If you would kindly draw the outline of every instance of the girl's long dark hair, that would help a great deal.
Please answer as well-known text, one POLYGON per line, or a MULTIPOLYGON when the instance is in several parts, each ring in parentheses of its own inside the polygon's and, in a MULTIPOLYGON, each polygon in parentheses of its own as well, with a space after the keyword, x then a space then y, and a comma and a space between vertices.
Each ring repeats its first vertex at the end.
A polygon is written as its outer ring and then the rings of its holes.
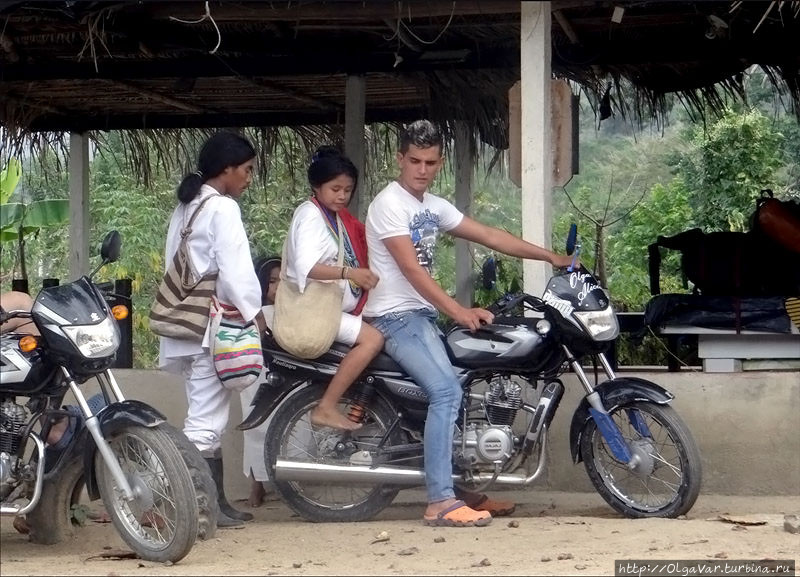
POLYGON ((236 133, 227 131, 220 131, 210 137, 203 145, 198 157, 197 171, 186 175, 181 182, 177 190, 178 200, 184 204, 188 203, 198 195, 200 188, 204 182, 219 175, 228 167, 236 167, 250 160, 255 157, 255 149, 247 139, 236 133))
POLYGON ((281 268, 281 258, 278 256, 267 256, 258 258, 254 263, 255 271, 261 287, 262 297, 262 306, 269 304, 265 300, 264 296, 267 291, 269 285, 271 273, 274 268, 281 268))
POLYGON ((351 177, 354 182, 354 191, 357 187, 359 174, 358 170, 349 158, 344 155, 335 147, 329 145, 325 145, 318 148, 314 154, 307 171, 308 182, 313 188, 317 188, 343 174, 351 177))

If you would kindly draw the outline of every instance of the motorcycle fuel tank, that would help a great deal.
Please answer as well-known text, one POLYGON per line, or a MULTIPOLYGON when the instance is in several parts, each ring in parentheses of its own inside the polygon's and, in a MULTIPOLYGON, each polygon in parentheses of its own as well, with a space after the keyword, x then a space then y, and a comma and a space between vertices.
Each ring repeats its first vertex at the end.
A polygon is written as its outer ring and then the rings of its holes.
POLYGON ((453 365, 469 368, 474 368, 521 365, 527 362, 546 346, 546 339, 537 331, 535 323, 530 324, 508 325, 493 324, 485 326, 473 332, 461 327, 454 328, 445 337, 453 365))

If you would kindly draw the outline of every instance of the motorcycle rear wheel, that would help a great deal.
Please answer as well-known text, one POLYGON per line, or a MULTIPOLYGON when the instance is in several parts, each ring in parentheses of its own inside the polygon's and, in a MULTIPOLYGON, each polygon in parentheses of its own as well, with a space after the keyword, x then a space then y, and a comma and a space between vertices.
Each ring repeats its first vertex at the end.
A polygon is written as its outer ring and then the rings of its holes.
POLYGON ((128 425, 115 432, 107 440, 129 482, 138 495, 132 501, 126 501, 104 461, 97 455, 95 465, 99 490, 111 520, 122 538, 141 559, 157 562, 177 562, 189 553, 198 534, 198 519, 197 502, 192 478, 174 438, 168 428, 128 425))
POLYGON ((643 457, 643 464, 638 471, 630 471, 626 464, 615 458, 593 419, 587 422, 582 432, 580 450, 589 477, 599 494, 616 510, 630 518, 658 517, 673 518, 688 512, 696 501, 701 487, 702 467, 699 452, 690 431, 671 406, 644 402, 635 402, 615 408, 610 414, 629 446, 643 457), (630 411, 634 411, 643 421, 650 435, 642 435, 633 424, 630 411))
MULTIPOLYGON (((328 428, 312 427, 309 415, 324 393, 324 385, 314 384, 294 393, 276 411, 266 437, 265 446, 265 461, 269 467, 271 482, 286 504, 303 518, 313 522, 348 522, 369 520, 390 505, 400 490, 396 486, 361 484, 336 485, 325 481, 314 483, 303 481, 276 481, 274 472, 277 458, 347 466, 351 454, 363 451, 372 453, 396 415, 385 401, 375 394, 366 410, 362 428, 349 434, 328 428), (351 442, 343 453, 337 445, 351 442)), ((341 397, 338 410, 345 411, 351 401, 352 388, 341 397)), ((392 434, 386 446, 403 442, 403 434, 398 428, 392 434)))

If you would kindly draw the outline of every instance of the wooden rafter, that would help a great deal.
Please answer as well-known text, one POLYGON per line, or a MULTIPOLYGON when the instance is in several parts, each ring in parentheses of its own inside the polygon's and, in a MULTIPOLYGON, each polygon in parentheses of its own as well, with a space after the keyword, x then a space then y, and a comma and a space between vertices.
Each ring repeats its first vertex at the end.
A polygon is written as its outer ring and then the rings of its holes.
POLYGON ((201 107, 191 104, 182 101, 162 94, 158 92, 135 85, 130 83, 117 80, 106 80, 108 84, 122 88, 134 92, 147 98, 175 108, 196 114, 200 114, 213 111, 210 109, 201 107))
POLYGON ((277 82, 271 81, 258 77, 251 77, 237 76, 238 80, 244 83, 265 88, 271 91, 279 93, 299 102, 310 105, 323 110, 335 110, 342 113, 345 109, 339 104, 330 100, 317 97, 310 95, 303 91, 295 88, 289 88, 277 82))
POLYGON ((569 39, 572 44, 579 44, 580 40, 566 16, 559 10, 555 10, 551 13, 561 27, 565 34, 569 39))
MULTIPOLYGON (((340 21, 369 20, 400 17, 405 18, 449 17, 452 13, 460 16, 520 13, 520 0, 410 0, 391 2, 361 1, 355 2, 306 3, 276 2, 269 5, 227 4, 218 4, 211 7, 211 14, 217 23, 229 21, 245 22, 250 21, 256 22, 282 20, 296 21, 305 20, 336 20, 340 21)), ((165 6, 160 5, 149 10, 151 17, 158 19, 179 18, 184 20, 199 19, 204 13, 201 3, 176 3, 165 6)))
POLYGON ((3 93, 2 98, 19 104, 20 106, 34 108, 58 116, 66 116, 67 114, 64 110, 45 103, 29 96, 24 96, 12 91, 3 93))

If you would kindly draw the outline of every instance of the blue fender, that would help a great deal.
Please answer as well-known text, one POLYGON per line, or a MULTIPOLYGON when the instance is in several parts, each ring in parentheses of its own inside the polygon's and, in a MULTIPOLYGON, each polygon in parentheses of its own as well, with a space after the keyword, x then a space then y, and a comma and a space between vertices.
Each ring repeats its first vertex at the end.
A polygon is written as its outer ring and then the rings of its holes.
MULTIPOLYGON (((154 427, 167 421, 166 417, 148 404, 135 400, 128 400, 107 405, 96 415, 103 436, 107 438, 127 426, 135 425, 147 427, 154 427)), ((95 471, 95 460, 97 452, 97 447, 91 434, 86 430, 86 442, 84 456, 84 476, 87 492, 92 501, 100 498, 95 471)))
MULTIPOLYGON (((650 402, 658 404, 668 404, 675 396, 662 387, 650 381, 633 377, 624 377, 606 381, 594 389, 600 396, 604 407, 609 412, 622 405, 634 402, 650 402)), ((581 437, 586 423, 592 418, 589 410, 591 406, 585 396, 573 415, 570 430, 570 446, 573 460, 576 464, 581 462, 580 447, 581 437)))

